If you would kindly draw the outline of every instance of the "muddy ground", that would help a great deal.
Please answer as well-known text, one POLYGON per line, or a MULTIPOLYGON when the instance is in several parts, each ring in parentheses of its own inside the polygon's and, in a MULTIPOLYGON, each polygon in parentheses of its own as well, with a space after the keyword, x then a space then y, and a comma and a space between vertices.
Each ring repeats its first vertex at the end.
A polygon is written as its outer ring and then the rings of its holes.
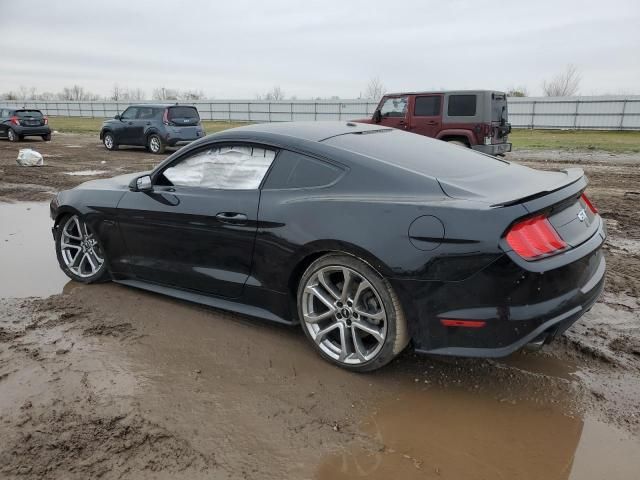
POLYGON ((137 148, 108 153, 93 135, 55 135, 53 142, 29 141, 18 146, 35 148, 45 155, 45 167, 26 168, 15 165, 18 145, 0 141, 0 201, 0 310, 0 478, 236 478, 265 479, 410 478, 637 479, 640 471, 640 216, 635 212, 640 193, 640 156, 587 152, 518 152, 509 158, 539 168, 584 167, 590 179, 589 194, 606 220, 610 235, 605 248, 609 267, 606 290, 600 302, 557 342, 536 353, 522 352, 500 361, 441 359, 417 356, 408 351, 381 372, 358 376, 330 366, 315 355, 300 331, 197 306, 113 284, 85 286, 68 281, 57 268, 45 203, 54 192, 90 179, 149 169, 162 159, 137 148))

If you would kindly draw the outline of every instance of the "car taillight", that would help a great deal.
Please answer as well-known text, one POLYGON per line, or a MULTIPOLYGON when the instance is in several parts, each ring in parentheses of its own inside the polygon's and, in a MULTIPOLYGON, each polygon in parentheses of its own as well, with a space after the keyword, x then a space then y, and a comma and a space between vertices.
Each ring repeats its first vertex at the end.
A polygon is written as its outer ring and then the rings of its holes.
POLYGON ((168 109, 165 109, 163 113, 163 123, 166 125, 170 125, 170 123, 168 119, 168 109))
POLYGON ((591 212, 595 214, 599 212, 598 211, 597 208, 593 205, 586 195, 586 194, 582 193, 581 198, 585 204, 590 210, 591 212))
POLYGON ((546 216, 541 215, 516 223, 509 231, 506 236, 506 240, 509 245, 515 252, 526 260, 532 260, 553 254, 565 249, 567 245, 560 237, 551 224, 546 216))
POLYGON ((48 125, 48 117, 46 116, 43 117, 44 123, 44 125, 48 125))
POLYGON ((11 123, 18 126, 20 125, 20 121, 17 116, 14 116, 10 117, 10 123, 11 123))

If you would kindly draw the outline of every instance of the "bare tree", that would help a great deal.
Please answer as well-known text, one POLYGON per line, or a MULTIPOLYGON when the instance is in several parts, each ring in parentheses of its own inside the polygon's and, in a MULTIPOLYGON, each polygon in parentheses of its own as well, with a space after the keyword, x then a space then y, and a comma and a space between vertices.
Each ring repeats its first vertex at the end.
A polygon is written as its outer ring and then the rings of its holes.
POLYGON ((572 96, 577 94, 578 92, 581 80, 581 76, 577 68, 574 65, 570 64, 566 67, 565 71, 555 76, 549 81, 544 81, 542 86, 545 95, 550 97, 557 96, 572 96))
POLYGON ((112 90, 110 98, 111 100, 116 101, 123 99, 123 92, 119 85, 115 83, 112 88, 112 90))
POLYGON ((386 89, 386 87, 382 83, 379 77, 376 76, 371 78, 368 83, 365 92, 364 96, 366 99, 379 100, 383 95, 386 89))
POLYGON ((179 94, 179 98, 182 100, 189 101, 200 100, 204 98, 205 98, 204 92, 201 90, 187 90, 185 91, 184 91, 179 94))
POLYGON ((140 88, 136 88, 134 89, 129 89, 127 90, 128 98, 131 100, 144 100, 146 97, 145 91, 140 88))
POLYGON ((274 86, 272 89, 263 95, 256 95, 257 100, 276 101, 280 101, 285 99, 285 94, 283 90, 282 90, 280 86, 274 86))
POLYGON ((156 100, 178 100, 179 92, 176 90, 163 87, 159 87, 154 89, 152 93, 152 98, 156 100))
POLYGON ((525 97, 529 96, 529 94, 528 89, 524 86, 514 86, 516 87, 512 87, 507 90, 507 96, 510 97, 525 97))

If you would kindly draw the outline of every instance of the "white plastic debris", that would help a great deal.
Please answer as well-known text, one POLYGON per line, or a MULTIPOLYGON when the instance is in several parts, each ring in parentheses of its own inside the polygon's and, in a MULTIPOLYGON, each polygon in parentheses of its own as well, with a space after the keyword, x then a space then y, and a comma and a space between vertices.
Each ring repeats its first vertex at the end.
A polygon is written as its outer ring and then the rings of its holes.
POLYGON ((17 161, 18 165, 23 166, 43 166, 44 164, 43 156, 38 152, 32 149, 26 148, 28 149, 20 149, 18 154, 17 161))
POLYGON ((184 186, 196 186, 220 189, 254 189, 258 187, 275 156, 275 151, 265 149, 248 147, 223 147, 209 150, 188 159, 164 171, 164 176, 175 185, 184 186))

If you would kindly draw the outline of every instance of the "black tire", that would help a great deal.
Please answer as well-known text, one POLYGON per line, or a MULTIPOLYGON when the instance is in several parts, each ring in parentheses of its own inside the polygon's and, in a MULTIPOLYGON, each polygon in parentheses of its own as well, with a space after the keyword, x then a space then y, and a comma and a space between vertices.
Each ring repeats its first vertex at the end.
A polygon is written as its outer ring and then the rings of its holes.
POLYGON ((103 133, 103 144, 107 150, 112 151, 118 150, 119 146, 116 141, 113 133, 109 131, 103 133))
POLYGON ((42 135, 42 139, 45 141, 51 141, 52 135, 49 133, 50 134, 42 135))
POLYGON ((164 154, 166 147, 166 145, 160 136, 156 134, 150 134, 147 139, 147 147, 148 151, 154 154, 164 154))
POLYGON ((23 137, 19 135, 11 128, 10 127, 7 131, 7 137, 10 142, 16 142, 21 141, 23 137))
MULTIPOLYGON (((73 214, 71 215, 66 215, 58 221, 58 225, 55 231, 55 244, 56 254, 60 267, 67 276, 75 281, 87 284, 100 282, 104 282, 110 280, 110 275, 108 271, 107 262, 104 251, 98 238, 84 222, 79 215, 73 214), (75 223, 74 219, 78 219, 77 228, 70 226, 72 233, 79 232, 81 237, 83 230, 95 241, 94 251, 99 255, 92 257, 93 261, 102 257, 102 262, 95 271, 89 272, 87 268, 82 269, 84 265, 90 268, 92 264, 90 260, 80 259, 77 271, 73 271, 68 264, 69 253, 64 253, 77 250, 68 248, 63 249, 62 242, 65 229, 68 224, 75 223)), ((86 252, 80 246, 77 255, 91 254, 86 252)), ((77 241, 78 245, 82 242, 77 241)))
MULTIPOLYGON (((364 261, 349 255, 336 253, 323 256, 312 263, 303 274, 298 285, 297 298, 298 314, 303 331, 318 353, 326 360, 343 368, 356 372, 369 372, 380 368, 386 365, 402 352, 409 342, 409 338, 406 321, 399 301, 390 283, 364 261), (362 278, 352 277, 352 292, 365 280, 372 286, 371 297, 377 292, 376 303, 381 300, 386 316, 386 327, 381 327, 385 332, 383 341, 377 343, 378 347, 372 348, 372 357, 365 360, 364 354, 360 359, 351 359, 361 363, 347 363, 348 360, 342 361, 327 353, 327 347, 322 347, 314 339, 314 335, 311 331, 316 324, 320 330, 327 329, 324 324, 316 323, 309 324, 305 320, 303 303, 311 301, 305 291, 309 282, 313 283, 319 272, 343 267, 351 271, 350 275, 357 274, 362 278)), ((353 319, 354 325, 345 320, 344 329, 350 331, 349 340, 354 346, 357 342, 352 336, 360 329, 355 328, 355 322, 365 320, 361 314, 358 319, 353 319)), ((349 306, 352 316, 356 316, 357 305, 348 302, 359 295, 348 295, 349 300, 343 306, 349 306)), ((323 321, 331 325, 338 322, 337 314, 323 321)), ((322 337, 330 342, 328 334, 322 337)), ((349 356, 354 357, 356 347, 349 356)), ((339 313, 346 309, 336 308, 339 313)))

